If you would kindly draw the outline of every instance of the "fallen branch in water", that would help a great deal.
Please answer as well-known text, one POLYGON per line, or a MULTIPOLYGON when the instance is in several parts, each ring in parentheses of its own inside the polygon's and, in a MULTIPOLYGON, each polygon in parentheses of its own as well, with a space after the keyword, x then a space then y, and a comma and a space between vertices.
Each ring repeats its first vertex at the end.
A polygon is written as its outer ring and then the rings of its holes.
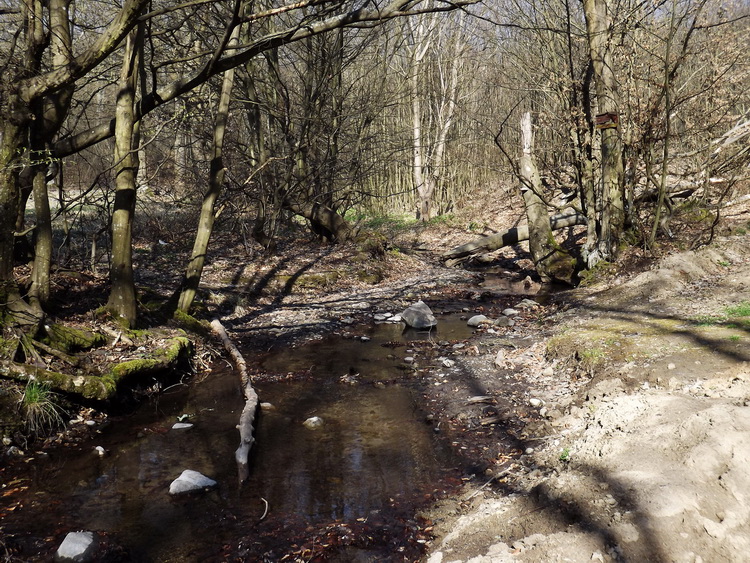
POLYGON ((213 319, 210 324, 213 331, 221 340, 240 374, 245 400, 245 405, 241 414, 238 427, 240 434, 240 444, 235 453, 238 470, 238 477, 241 485, 249 475, 248 459, 254 441, 254 423, 259 402, 259 398, 250 381, 245 360, 240 352, 230 339, 219 319, 213 319))

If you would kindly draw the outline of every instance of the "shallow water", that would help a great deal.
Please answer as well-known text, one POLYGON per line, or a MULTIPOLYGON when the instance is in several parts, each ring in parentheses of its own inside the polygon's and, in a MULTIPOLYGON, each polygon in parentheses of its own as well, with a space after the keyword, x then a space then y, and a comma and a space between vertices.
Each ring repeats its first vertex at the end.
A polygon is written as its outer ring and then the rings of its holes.
POLYGON ((260 362, 263 370, 280 373, 308 370, 311 375, 303 380, 257 384, 260 401, 272 404, 259 417, 249 480, 239 488, 233 453, 239 442, 236 426, 243 404, 236 375, 228 370, 215 372, 200 382, 172 390, 146 403, 131 416, 114 418, 83 451, 61 449, 31 465, 25 507, 4 519, 5 532, 25 532, 30 547, 34 539, 56 535, 58 545, 67 531, 85 529, 106 532, 137 561, 188 561, 222 559, 222 553, 235 551, 240 537, 254 544, 250 552, 263 553, 286 540, 273 534, 273 529, 297 530, 327 522, 359 522, 388 518, 389 511, 417 505, 449 475, 454 475, 458 463, 425 420, 419 408, 418 390, 392 382, 403 375, 403 358, 409 346, 385 347, 386 342, 426 338, 463 339, 472 332, 456 317, 442 317, 438 331, 401 333, 400 325, 382 325, 351 330, 370 341, 334 337, 305 346, 272 351, 260 362), (197 470, 219 482, 216 491, 176 498, 168 496, 169 483, 187 468, 197 470), (301 424, 310 416, 320 416, 325 422, 321 429, 310 431, 301 424), (172 424, 184 413, 195 426, 188 430, 171 430, 172 424), (109 454, 101 458, 91 450, 100 444, 109 454))

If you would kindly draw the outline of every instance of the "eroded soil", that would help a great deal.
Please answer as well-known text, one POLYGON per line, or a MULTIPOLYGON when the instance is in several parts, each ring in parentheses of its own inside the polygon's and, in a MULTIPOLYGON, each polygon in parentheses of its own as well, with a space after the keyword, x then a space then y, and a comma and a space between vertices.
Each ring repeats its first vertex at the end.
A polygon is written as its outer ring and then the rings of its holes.
POLYGON ((750 539, 747 466, 750 461, 750 373, 748 366, 748 312, 737 305, 749 300, 750 249, 746 237, 732 237, 697 252, 680 253, 663 260, 653 269, 603 291, 581 290, 567 294, 563 300, 572 306, 554 316, 554 327, 546 339, 547 353, 528 373, 529 393, 542 401, 546 422, 540 427, 527 426, 529 448, 512 471, 480 488, 473 484, 466 489, 471 499, 457 505, 449 504, 433 514, 440 524, 428 561, 432 563, 451 561, 491 562, 522 561, 746 561, 750 539), (551 380, 537 377, 546 368, 556 374, 551 380), (579 384, 570 385, 571 374, 579 373, 579 384))

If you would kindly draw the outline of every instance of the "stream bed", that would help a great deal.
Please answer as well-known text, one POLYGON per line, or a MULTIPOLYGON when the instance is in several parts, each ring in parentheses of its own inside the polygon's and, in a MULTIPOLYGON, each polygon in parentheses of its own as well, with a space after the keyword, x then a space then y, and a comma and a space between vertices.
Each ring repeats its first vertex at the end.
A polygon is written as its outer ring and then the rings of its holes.
POLYGON ((402 332, 402 325, 382 324, 351 329, 357 337, 336 335, 301 347, 273 349, 260 358, 248 355, 248 361, 267 373, 282 374, 306 371, 307 377, 257 383, 256 388, 264 406, 259 417, 249 480, 239 487, 233 453, 239 442, 236 426, 243 404, 236 373, 228 368, 217 369, 201 381, 172 389, 143 403, 133 414, 111 417, 81 449, 59 448, 33 460, 20 478, 26 488, 22 502, 2 519, 2 531, 14 539, 14 548, 25 561, 46 561, 68 531, 89 530, 101 533, 112 545, 110 561, 277 561, 298 548, 301 554, 307 537, 335 529, 336 542, 352 530, 372 540, 367 546, 342 547, 330 561, 390 561, 389 552, 409 556, 398 536, 417 529, 413 517, 421 506, 444 493, 460 479, 460 464, 420 410, 418 386, 407 383, 409 339, 465 339, 472 333, 457 315, 441 316, 438 332, 402 332), (216 490, 171 498, 168 485, 185 469, 197 470, 218 482, 216 490), (302 424, 313 415, 323 419, 323 426, 313 431, 302 424), (170 427, 180 418, 195 424, 188 430, 175 430, 170 427), (93 450, 98 445, 108 453, 101 457, 93 450))

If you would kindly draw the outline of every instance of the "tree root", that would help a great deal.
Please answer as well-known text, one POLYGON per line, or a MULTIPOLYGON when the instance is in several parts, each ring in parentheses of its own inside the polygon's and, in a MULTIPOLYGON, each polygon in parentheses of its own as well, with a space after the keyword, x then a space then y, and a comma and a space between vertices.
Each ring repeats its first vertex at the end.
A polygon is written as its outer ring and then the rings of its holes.
POLYGON ((48 384, 54 390, 78 395, 86 399, 101 400, 109 400, 115 395, 117 388, 124 380, 173 370, 191 354, 192 344, 187 337, 177 337, 168 341, 166 346, 156 351, 152 357, 132 360, 114 365, 101 376, 62 373, 49 370, 32 365, 5 360, 0 360, 0 376, 24 382, 33 380, 48 384))

